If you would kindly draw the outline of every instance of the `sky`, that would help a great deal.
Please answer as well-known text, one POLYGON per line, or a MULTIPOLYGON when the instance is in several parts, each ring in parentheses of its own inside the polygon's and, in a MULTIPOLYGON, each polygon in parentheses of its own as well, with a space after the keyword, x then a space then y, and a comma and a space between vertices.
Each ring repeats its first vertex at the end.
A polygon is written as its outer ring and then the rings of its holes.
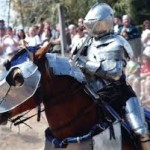
POLYGON ((10 13, 9 12, 9 0, 0 0, 0 11, 1 9, 0 14, 0 21, 1 19, 5 20, 6 27, 7 25, 8 27, 8 23, 9 22, 9 26, 11 26, 14 19, 15 13, 12 9, 10 9, 10 13), (9 16, 8 18, 9 15, 10 14, 10 20, 8 21, 8 20, 9 16))

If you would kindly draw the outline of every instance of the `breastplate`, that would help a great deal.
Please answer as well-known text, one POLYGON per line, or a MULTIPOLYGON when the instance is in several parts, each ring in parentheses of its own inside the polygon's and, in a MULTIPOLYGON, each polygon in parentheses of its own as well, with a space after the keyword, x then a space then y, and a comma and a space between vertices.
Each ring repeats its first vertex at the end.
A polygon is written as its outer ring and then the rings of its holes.
POLYGON ((114 60, 122 59, 126 59, 125 52, 125 50, 123 46, 117 41, 114 40, 116 39, 108 39, 108 42, 107 40, 103 41, 93 41, 93 43, 89 46, 87 54, 87 59, 91 61, 97 62, 101 62, 107 60, 113 59, 114 60))
MULTIPOLYGON (((107 65, 108 62, 115 62, 120 60, 121 62, 122 60, 126 61, 126 52, 124 48, 121 43, 112 36, 110 39, 110 35, 109 37, 105 37, 104 39, 100 40, 93 40, 88 48, 87 53, 87 60, 94 62, 99 63, 100 68, 102 62, 104 65, 104 61, 107 65), (113 61, 110 61, 111 60, 113 61)), ((89 84, 92 89, 96 92, 106 86, 109 82, 103 79, 97 78, 95 76, 94 80, 93 77, 88 77, 89 84)), ((107 67, 104 68, 107 70, 107 67)))

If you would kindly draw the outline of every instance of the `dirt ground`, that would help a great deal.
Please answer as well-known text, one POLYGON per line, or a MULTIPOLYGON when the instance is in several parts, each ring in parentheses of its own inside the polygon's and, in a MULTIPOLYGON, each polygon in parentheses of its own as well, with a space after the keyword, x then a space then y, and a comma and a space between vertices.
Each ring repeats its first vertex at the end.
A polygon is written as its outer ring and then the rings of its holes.
MULTIPOLYGON (((35 117, 25 122, 33 128, 31 129, 22 123, 19 127, 17 126, 13 126, 10 128, 11 125, 8 121, 7 125, 0 126, 0 150, 43 150, 44 148, 44 144, 45 140, 44 133, 45 129, 48 127, 46 119, 44 113, 42 113, 41 121, 39 122, 36 121, 37 118, 35 117), (20 133, 19 131, 20 128, 20 133)), ((29 115, 35 113, 35 110, 33 110, 29 115)))

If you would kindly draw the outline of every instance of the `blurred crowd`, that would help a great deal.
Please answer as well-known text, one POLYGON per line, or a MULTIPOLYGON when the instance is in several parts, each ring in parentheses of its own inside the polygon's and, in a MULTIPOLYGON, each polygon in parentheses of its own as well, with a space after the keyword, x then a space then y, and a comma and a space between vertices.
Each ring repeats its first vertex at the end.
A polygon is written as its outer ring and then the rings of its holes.
MULTIPOLYGON (((130 42, 133 41, 135 44, 136 39, 138 39, 138 46, 136 43, 134 47, 132 46, 135 56, 128 61, 127 66, 126 72, 128 81, 132 86, 136 93, 139 98, 144 102, 150 101, 150 20, 145 20, 142 24, 142 30, 139 30, 132 20, 129 15, 125 15, 121 16, 114 16, 114 27, 113 32, 123 37, 130 42), (137 49, 140 49, 140 51, 137 52, 137 49)), ((54 26, 51 25, 50 21, 47 19, 41 23, 35 24, 25 30, 23 29, 17 29, 10 27, 6 27, 4 20, 0 20, 0 63, 3 63, 6 59, 10 59, 16 52, 28 46, 32 46, 41 45, 47 41, 51 41, 52 45, 48 52, 60 54, 61 52, 60 26, 58 23, 54 26)), ((75 47, 81 47, 82 43, 83 43, 87 36, 87 32, 84 26, 82 17, 77 20, 76 24, 70 24, 65 28, 66 34, 67 48, 65 53, 71 55, 75 47)))
POLYGON ((143 104, 145 104, 150 101, 150 22, 149 20, 145 20, 142 24, 142 28, 141 32, 133 23, 132 20, 129 15, 123 15, 122 18, 115 16, 114 21, 114 31, 116 34, 120 34, 122 36, 127 40, 128 40, 130 44, 130 41, 135 39, 135 42, 136 44, 135 47, 132 47, 135 55, 134 56, 134 57, 129 60, 127 64, 126 72, 127 76, 127 79, 129 83, 133 88, 137 95, 139 97, 143 104), (137 54, 136 49, 140 48, 140 53, 137 54), (138 43, 136 43, 136 38, 137 39, 139 39, 138 43))

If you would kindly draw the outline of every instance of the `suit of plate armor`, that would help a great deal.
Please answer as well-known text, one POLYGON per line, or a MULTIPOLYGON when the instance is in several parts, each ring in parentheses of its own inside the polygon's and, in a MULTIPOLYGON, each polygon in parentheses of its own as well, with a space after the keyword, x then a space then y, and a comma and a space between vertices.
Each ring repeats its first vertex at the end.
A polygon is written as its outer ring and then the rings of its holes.
MULTIPOLYGON (((92 7, 86 16, 84 22, 85 27, 92 38, 88 42, 86 46, 87 50, 85 57, 81 55, 77 61, 77 65, 85 72, 86 76, 91 77, 87 79, 90 81, 89 85, 92 90, 96 93, 101 90, 102 90, 108 85, 114 85, 111 83, 121 83, 118 92, 124 91, 121 94, 124 92, 125 99, 123 105, 124 103, 125 118, 126 118, 135 134, 141 137, 148 137, 149 133, 148 134, 147 124, 145 120, 144 113, 139 101, 135 94, 130 86, 126 84, 124 71, 126 64, 127 60, 134 55, 132 49, 126 40, 122 36, 112 34, 113 22, 113 11, 109 5, 103 3, 101 4, 98 3, 92 7)), ((112 86, 111 89, 117 88, 112 86)), ((119 101, 121 101, 118 97, 119 101)))

